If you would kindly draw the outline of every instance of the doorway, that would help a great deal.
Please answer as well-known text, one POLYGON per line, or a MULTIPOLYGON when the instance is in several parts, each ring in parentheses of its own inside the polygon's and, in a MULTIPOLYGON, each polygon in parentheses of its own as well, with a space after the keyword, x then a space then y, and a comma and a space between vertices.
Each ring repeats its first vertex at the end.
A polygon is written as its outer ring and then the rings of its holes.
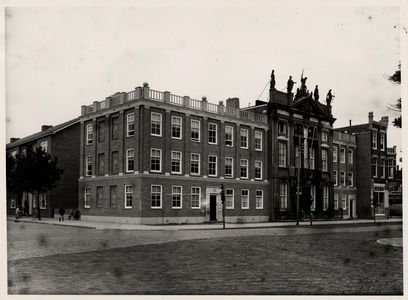
POLYGON ((217 221, 217 195, 210 195, 210 221, 217 221))

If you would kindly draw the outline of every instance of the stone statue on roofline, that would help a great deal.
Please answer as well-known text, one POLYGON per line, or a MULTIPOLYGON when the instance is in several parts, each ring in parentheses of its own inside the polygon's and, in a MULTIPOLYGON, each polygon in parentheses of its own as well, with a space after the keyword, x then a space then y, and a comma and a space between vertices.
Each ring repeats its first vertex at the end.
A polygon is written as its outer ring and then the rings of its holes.
POLYGON ((332 100, 335 96, 331 94, 331 89, 330 89, 326 97, 326 99, 327 105, 331 105, 332 100))
POLYGON ((318 85, 316 85, 314 92, 314 97, 315 101, 318 101, 319 100, 319 96, 318 85))
POLYGON ((275 83, 276 85, 275 79, 274 70, 272 70, 270 83, 270 87, 271 91, 273 89, 275 89, 275 83))
POLYGON ((287 92, 289 95, 292 91, 293 87, 296 82, 295 83, 292 79, 292 75, 291 77, 290 75, 287 83, 287 92))

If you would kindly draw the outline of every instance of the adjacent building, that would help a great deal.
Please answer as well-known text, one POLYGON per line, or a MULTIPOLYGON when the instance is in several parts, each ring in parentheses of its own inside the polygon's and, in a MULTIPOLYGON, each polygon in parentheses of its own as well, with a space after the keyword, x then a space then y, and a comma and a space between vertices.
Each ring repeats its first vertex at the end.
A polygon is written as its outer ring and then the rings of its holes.
MULTIPOLYGON (((11 138, 10 143, 6 145, 6 153, 14 156, 18 153, 24 153, 28 151, 32 151, 35 147, 41 146, 45 151, 58 158, 58 167, 64 170, 57 188, 39 195, 41 216, 46 217, 53 217, 56 210, 63 206, 67 209, 78 208, 78 182, 80 155, 79 139, 80 133, 80 124, 77 118, 55 126, 42 126, 41 131, 21 139, 15 138, 11 138)), ((7 214, 14 214, 17 206, 27 215, 37 215, 37 196, 29 193, 18 194, 14 191, 7 191, 7 214)))

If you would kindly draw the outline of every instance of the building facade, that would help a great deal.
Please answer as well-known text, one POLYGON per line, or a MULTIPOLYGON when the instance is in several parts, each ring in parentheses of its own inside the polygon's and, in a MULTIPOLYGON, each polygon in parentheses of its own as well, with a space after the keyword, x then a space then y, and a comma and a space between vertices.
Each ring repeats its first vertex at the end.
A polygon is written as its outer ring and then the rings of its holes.
POLYGON ((353 134, 356 138, 357 145, 356 152, 357 154, 356 167, 358 171, 356 175, 357 195, 356 208, 356 212, 359 218, 375 218, 387 218, 389 209, 389 189, 388 187, 390 171, 395 173, 393 166, 391 169, 387 168, 388 159, 387 144, 387 139, 388 117, 382 117, 380 121, 374 121, 373 113, 369 111, 368 118, 368 123, 340 128, 334 130, 341 133, 353 134), (377 204, 375 210, 373 206, 374 201, 377 204))
POLYGON ((333 131, 333 146, 332 150, 333 166, 334 192, 333 198, 334 206, 334 217, 347 219, 352 218, 358 218, 357 211, 357 193, 356 176, 357 172, 356 163, 356 156, 357 144, 355 135, 333 131))
MULTIPOLYGON (((79 149, 80 124, 77 118, 55 126, 42 126, 42 131, 21 139, 16 138, 12 138, 9 144, 6 145, 6 153, 14 156, 18 153, 22 153, 33 150, 36 147, 40 146, 53 156, 58 158, 58 163, 57 167, 64 170, 57 188, 45 193, 40 194, 40 208, 42 217, 54 217, 54 210, 58 210, 62 205, 67 210, 78 207, 78 182, 80 154, 79 149)), ((14 191, 7 191, 7 214, 14 214, 17 206, 22 210, 25 215, 37 215, 37 196, 30 193, 19 194, 14 191)))
POLYGON ((267 139, 269 130, 266 115, 239 110, 239 102, 237 98, 227 100, 225 106, 221 101, 219 105, 208 103, 204 96, 201 101, 152 90, 147 83, 128 93, 118 93, 100 102, 95 102, 90 106, 83 106, 81 117, 79 199, 83 219, 111 221, 145 224, 196 223, 222 220, 222 209, 220 193, 221 183, 225 188, 226 198, 225 217, 226 222, 258 222, 269 221, 270 203, 268 171, 268 148, 267 139))

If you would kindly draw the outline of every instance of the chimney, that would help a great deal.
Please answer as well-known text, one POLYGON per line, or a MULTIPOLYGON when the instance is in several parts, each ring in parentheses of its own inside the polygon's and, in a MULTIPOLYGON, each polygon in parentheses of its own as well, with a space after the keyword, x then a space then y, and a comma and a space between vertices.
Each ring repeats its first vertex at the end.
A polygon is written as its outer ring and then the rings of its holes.
POLYGON ((14 137, 10 138, 10 143, 12 143, 20 139, 18 138, 12 138, 14 137))
POLYGON ((52 127, 52 125, 42 125, 41 130, 42 131, 44 131, 52 127))
POLYGON ((233 97, 235 98, 228 98, 226 101, 226 107, 239 109, 239 98, 233 97))
POLYGON ((373 123, 373 112, 369 112, 368 116, 369 118, 369 122, 370 124, 373 123))

